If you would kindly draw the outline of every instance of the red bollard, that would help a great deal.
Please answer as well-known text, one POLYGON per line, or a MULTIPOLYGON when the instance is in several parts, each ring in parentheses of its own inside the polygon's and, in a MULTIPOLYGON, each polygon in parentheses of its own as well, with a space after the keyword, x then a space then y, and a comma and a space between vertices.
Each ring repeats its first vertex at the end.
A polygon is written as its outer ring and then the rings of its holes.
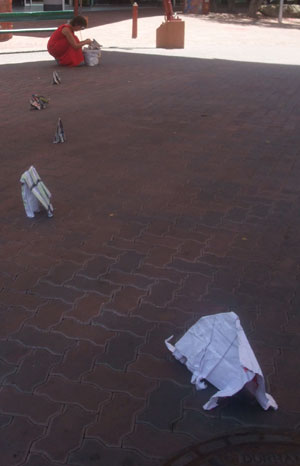
POLYGON ((210 0, 203 0, 202 5, 202 14, 206 14, 205 15, 209 14, 210 10, 210 0))
POLYGON ((74 0, 73 6, 74 12, 74 16, 78 16, 78 0, 74 0))
MULTIPOLYGON (((12 0, 3 0, 1 1, 0 2, 0 12, 9 13, 7 12, 12 12, 12 0)), ((9 40, 10 39, 13 37, 12 34, 0 34, 0 42, 9 40)), ((0 23, 0 28, 5 29, 11 29, 12 27, 12 23, 7 23, 0 23)))
POLYGON ((135 1, 133 4, 132 11, 132 38, 137 38, 137 28, 138 10, 138 5, 135 1))

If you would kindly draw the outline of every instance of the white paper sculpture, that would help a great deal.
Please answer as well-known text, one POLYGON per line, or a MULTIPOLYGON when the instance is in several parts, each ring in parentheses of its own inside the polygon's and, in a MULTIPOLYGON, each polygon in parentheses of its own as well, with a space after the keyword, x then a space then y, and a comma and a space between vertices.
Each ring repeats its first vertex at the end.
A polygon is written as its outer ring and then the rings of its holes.
POLYGON ((256 398, 259 404, 266 410, 270 407, 277 409, 277 405, 272 396, 266 393, 264 377, 253 351, 241 326, 238 316, 233 312, 212 315, 200 318, 173 347, 169 342, 173 336, 165 341, 167 347, 180 362, 184 363, 193 374, 191 381, 198 390, 206 388, 205 380, 219 389, 202 408, 209 410, 217 406, 219 398, 232 396, 245 386, 256 398))
POLYGON ((45 185, 41 180, 38 173, 32 165, 27 171, 23 173, 20 179, 22 186, 22 196, 25 210, 27 217, 32 218, 35 216, 35 212, 39 212, 42 206, 47 212, 48 217, 53 217, 53 207, 50 201, 51 196, 50 192, 45 185))

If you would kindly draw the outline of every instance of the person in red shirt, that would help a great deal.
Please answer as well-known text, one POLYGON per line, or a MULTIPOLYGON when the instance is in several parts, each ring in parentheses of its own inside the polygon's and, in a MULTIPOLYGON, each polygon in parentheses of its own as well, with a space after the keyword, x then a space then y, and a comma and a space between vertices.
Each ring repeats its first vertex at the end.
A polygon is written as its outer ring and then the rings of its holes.
POLYGON ((67 24, 61 25, 51 36, 48 42, 47 47, 49 54, 55 58, 60 65, 69 66, 77 66, 84 63, 84 59, 82 50, 82 46, 91 44, 92 40, 88 39, 80 42, 78 38, 74 33, 87 27, 87 21, 85 17, 81 16, 76 16, 67 24))

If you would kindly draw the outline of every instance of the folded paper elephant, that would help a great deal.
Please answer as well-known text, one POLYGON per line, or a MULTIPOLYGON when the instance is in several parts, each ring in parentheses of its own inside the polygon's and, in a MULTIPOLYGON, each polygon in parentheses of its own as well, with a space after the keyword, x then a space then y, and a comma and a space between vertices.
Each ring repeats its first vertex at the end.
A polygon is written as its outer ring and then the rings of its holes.
POLYGON ((53 217, 53 207, 50 201, 51 193, 42 181, 38 173, 32 165, 27 171, 23 173, 20 180, 22 187, 22 197, 26 214, 28 218, 33 218, 36 212, 38 212, 43 208, 47 211, 48 217, 53 217))
POLYGON ((270 407, 277 409, 277 405, 272 396, 266 393, 264 377, 253 351, 241 326, 238 316, 233 312, 212 315, 200 318, 174 346, 168 342, 174 337, 172 336, 165 341, 167 347, 180 362, 184 363, 193 374, 191 381, 199 389, 206 389, 206 380, 219 389, 202 408, 208 410, 217 406, 219 398, 230 397, 245 387, 255 396, 259 404, 266 410, 270 407))

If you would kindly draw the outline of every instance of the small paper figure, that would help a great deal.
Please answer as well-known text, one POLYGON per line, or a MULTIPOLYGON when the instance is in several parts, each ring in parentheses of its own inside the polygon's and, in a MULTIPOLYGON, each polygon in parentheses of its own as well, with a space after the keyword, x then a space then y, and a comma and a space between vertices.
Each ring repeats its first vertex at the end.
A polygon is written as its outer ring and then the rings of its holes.
POLYGON ((94 38, 93 41, 92 40, 91 44, 87 47, 94 50, 101 49, 102 45, 100 45, 94 38))
POLYGON ((59 75, 55 70, 53 73, 53 79, 52 84, 61 84, 61 79, 59 75))
POLYGON ((206 380, 219 389, 202 408, 209 410, 217 406, 219 398, 232 396, 245 386, 256 398, 259 404, 266 410, 270 407, 277 409, 277 405, 272 396, 266 393, 264 377, 252 349, 242 328, 238 316, 233 312, 212 315, 200 318, 184 335, 174 346, 168 342, 173 336, 164 341, 167 347, 180 362, 184 363, 193 374, 191 381, 198 390, 206 388, 206 380))
POLYGON ((30 100, 31 109, 40 110, 46 108, 48 103, 49 103, 49 99, 45 98, 44 96, 40 96, 36 94, 33 94, 30 100))
POLYGON ((42 181, 38 173, 32 165, 27 171, 23 173, 20 179, 22 186, 22 196, 25 210, 27 217, 32 218, 35 216, 35 212, 40 212, 42 206, 47 212, 49 218, 53 216, 53 207, 50 201, 51 196, 50 192, 42 181))
POLYGON ((63 126, 61 119, 59 117, 58 121, 56 131, 54 138, 53 143, 61 143, 65 142, 66 138, 65 137, 63 126))

